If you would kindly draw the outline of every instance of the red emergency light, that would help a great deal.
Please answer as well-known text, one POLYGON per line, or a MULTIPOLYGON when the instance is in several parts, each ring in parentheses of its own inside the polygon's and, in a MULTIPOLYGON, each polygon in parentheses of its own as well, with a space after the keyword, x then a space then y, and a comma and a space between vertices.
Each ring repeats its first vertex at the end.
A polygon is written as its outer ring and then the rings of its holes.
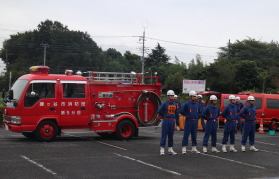
POLYGON ((32 74, 36 73, 34 74, 48 74, 48 73, 50 69, 48 66, 33 66, 29 68, 29 69, 32 74))

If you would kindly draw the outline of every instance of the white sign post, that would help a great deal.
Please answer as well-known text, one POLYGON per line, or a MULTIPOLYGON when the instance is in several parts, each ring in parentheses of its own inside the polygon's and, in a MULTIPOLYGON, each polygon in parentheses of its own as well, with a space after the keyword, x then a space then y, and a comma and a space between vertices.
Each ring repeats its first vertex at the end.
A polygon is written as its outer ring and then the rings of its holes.
POLYGON ((205 91, 206 81, 207 80, 183 80, 183 86, 182 93, 189 93, 191 91, 205 91))

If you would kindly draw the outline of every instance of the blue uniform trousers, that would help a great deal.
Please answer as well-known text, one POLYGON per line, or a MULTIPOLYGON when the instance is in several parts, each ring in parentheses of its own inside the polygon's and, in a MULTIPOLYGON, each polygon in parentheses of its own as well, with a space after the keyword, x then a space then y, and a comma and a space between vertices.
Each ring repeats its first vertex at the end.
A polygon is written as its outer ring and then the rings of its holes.
POLYGON ((236 125, 235 121, 229 121, 227 120, 225 125, 224 134, 222 142, 222 144, 227 144, 228 140, 229 135, 230 137, 230 144, 235 144, 235 139, 236 125))
POLYGON ((173 147, 173 143, 174 127, 175 122, 174 120, 176 119, 170 120, 172 119, 163 119, 162 126, 162 133, 160 143, 160 147, 165 147, 166 141, 167 136, 168 138, 168 147, 173 147))
POLYGON ((244 145, 246 145, 246 142, 249 135, 249 141, 250 145, 254 145, 255 133, 256 128, 256 124, 253 122, 245 121, 244 126, 244 132, 242 136, 242 140, 241 144, 244 145))
POLYGON ((184 128, 184 134, 182 142, 182 146, 188 146, 188 139, 190 134, 191 134, 192 146, 197 146, 197 142, 196 137, 197 139, 197 120, 187 120, 186 118, 184 128))
POLYGON ((216 121, 208 120, 206 124, 205 133, 203 140, 203 146, 207 146, 206 147, 208 146, 208 142, 210 135, 211 137, 211 145, 212 147, 216 147, 217 137, 217 123, 216 121))
POLYGON ((176 112, 175 115, 176 121, 176 125, 179 126, 180 125, 179 116, 179 112, 176 112))
POLYGON ((201 124, 203 129, 205 129, 206 126, 203 118, 199 118, 198 120, 201 120, 201 124))

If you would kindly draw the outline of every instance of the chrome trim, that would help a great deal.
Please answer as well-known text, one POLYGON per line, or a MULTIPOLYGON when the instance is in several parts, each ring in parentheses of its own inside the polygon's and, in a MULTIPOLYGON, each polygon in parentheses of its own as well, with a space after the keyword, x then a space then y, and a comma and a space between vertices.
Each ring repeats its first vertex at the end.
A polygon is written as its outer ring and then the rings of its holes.
POLYGON ((60 83, 70 83, 83 84, 87 84, 87 81, 78 81, 68 80, 70 81, 65 80, 61 80, 60 83))
POLYGON ((93 132, 90 128, 87 128, 83 129, 61 129, 61 132, 66 133, 76 133, 85 132, 89 132, 89 131, 93 132))
POLYGON ((56 83, 56 80, 33 80, 28 84, 35 83, 56 83))
POLYGON ((103 120, 101 121, 93 121, 93 123, 97 123, 110 122, 118 122, 115 120, 103 120))

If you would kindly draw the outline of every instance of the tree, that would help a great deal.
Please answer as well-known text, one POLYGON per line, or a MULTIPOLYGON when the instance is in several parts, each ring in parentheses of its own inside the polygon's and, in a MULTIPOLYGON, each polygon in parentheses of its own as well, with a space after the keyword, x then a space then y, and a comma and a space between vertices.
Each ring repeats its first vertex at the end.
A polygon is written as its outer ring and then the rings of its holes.
POLYGON ((253 61, 245 60, 243 61, 239 61, 236 65, 235 86, 237 91, 243 91, 256 88, 259 87, 257 78, 258 76, 257 67, 255 62, 253 61))
POLYGON ((207 88, 210 88, 210 90, 217 91, 224 93, 235 93, 235 84, 234 86, 235 78, 235 73, 236 69, 235 68, 235 64, 234 64, 227 59, 225 58, 218 58, 220 59, 216 59, 215 62, 210 64, 210 66, 206 67, 206 84, 207 88))
POLYGON ((133 54, 129 51, 127 51, 124 53, 124 57, 127 61, 129 65, 128 69, 130 70, 128 72, 132 71, 139 72, 140 72, 141 66, 140 56, 136 55, 137 54, 133 54))
POLYGON ((188 78, 194 80, 203 80, 207 77, 205 77, 206 71, 204 69, 206 68, 204 68, 205 66, 199 54, 196 55, 196 60, 192 59, 188 66, 188 78))
POLYGON ((163 64, 167 64, 169 62, 170 58, 167 54, 165 54, 166 49, 160 46, 159 42, 156 47, 154 48, 156 49, 152 49, 152 52, 148 54, 148 56, 149 57, 145 58, 145 67, 147 67, 147 68, 152 66, 156 66, 157 67, 163 64))
POLYGON ((184 77, 181 72, 178 72, 174 74, 170 74, 167 78, 165 84, 165 88, 167 89, 171 89, 175 91, 175 94, 179 94, 182 93, 182 89, 183 81, 184 77))

